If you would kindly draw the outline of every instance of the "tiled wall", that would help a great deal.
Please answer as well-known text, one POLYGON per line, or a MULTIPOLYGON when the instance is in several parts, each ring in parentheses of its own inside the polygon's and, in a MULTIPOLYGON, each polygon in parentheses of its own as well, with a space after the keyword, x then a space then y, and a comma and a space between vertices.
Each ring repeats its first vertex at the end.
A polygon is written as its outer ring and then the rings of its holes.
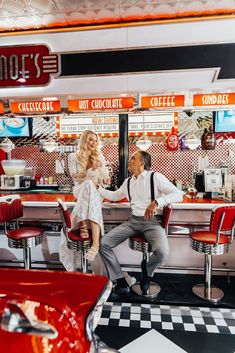
MULTIPOLYGON (((198 157, 207 155, 211 166, 216 166, 225 165, 229 167, 231 174, 235 174, 235 144, 225 143, 225 140, 216 146, 215 150, 211 150, 205 151, 200 148, 195 150, 187 150, 169 151, 166 149, 164 137, 152 138, 153 145, 148 149, 152 156, 152 169, 160 172, 164 174, 171 180, 175 179, 180 180, 185 184, 191 184, 193 171, 198 171, 198 157)), ((27 166, 35 167, 37 173, 47 177, 51 176, 56 177, 58 183, 67 184, 72 184, 72 180, 64 174, 58 174, 55 167, 57 158, 65 160, 65 170, 68 174, 67 163, 67 159, 68 153, 46 152, 41 152, 39 146, 39 139, 55 138, 55 121, 52 119, 48 120, 41 118, 35 118, 33 125, 33 137, 30 139, 22 139, 15 142, 17 146, 12 152, 12 159, 23 159, 27 161, 27 166)), ((179 116, 179 137, 186 136, 191 136, 199 138, 202 134, 204 129, 212 124, 212 112, 194 112, 190 118, 184 111, 179 116)), ((106 160, 110 162, 114 170, 114 177, 113 184, 116 184, 118 171, 118 142, 116 138, 105 138, 102 150, 106 160)), ((129 155, 138 149, 135 144, 135 138, 130 138, 130 142, 129 155)), ((76 145, 78 141, 74 140, 66 141, 62 140, 58 144, 76 145)))
MULTIPOLYGON (((207 155, 211 166, 229 165, 230 169, 230 173, 235 175, 235 144, 221 144, 216 146, 215 150, 207 151, 198 150, 170 151, 167 150, 164 144, 153 144, 148 150, 152 156, 152 169, 160 172, 166 175, 171 180, 175 179, 180 180, 185 184, 190 184, 192 179, 192 172, 198 170, 198 157, 207 155), (229 150, 233 152, 233 157, 229 157, 229 150)), ((71 183, 71 179, 67 179, 65 174, 56 174, 55 169, 56 159, 60 158, 65 160, 65 169, 68 173, 67 166, 67 157, 68 153, 61 154, 61 155, 55 152, 50 153, 46 152, 40 152, 38 146, 27 146, 23 147, 18 147, 12 151, 12 158, 19 159, 25 159, 27 162, 27 166, 36 167, 36 172, 46 177, 52 176, 57 177, 58 182, 63 184, 68 182, 71 183)), ((117 144, 113 144, 102 147, 102 151, 107 161, 111 163, 114 169, 116 175, 118 172, 118 148, 117 144)), ((137 147, 134 145, 130 145, 130 154, 136 151, 137 147)))

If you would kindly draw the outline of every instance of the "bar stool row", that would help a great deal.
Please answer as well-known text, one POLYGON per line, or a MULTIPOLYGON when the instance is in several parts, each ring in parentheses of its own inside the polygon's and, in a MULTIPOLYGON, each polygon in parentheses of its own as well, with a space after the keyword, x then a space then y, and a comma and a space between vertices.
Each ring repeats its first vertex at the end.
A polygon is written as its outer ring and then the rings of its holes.
MULTIPOLYGON (((204 272, 205 280, 204 284, 200 284, 193 287, 193 293, 203 299, 215 302, 219 301, 223 296, 223 291, 211 285, 212 269, 212 256, 217 255, 221 255, 227 253, 234 237, 235 217, 235 205, 216 207, 211 214, 209 229, 205 231, 192 232, 190 235, 192 249, 197 252, 204 254, 205 258, 204 272)), ((19 227, 18 221, 23 215, 23 206, 19 195, 11 195, 0 197, 0 222, 4 224, 4 229, 8 239, 8 244, 10 248, 23 248, 24 267, 29 269, 31 262, 31 247, 41 244, 43 240, 43 229, 36 227, 19 227), (15 229, 8 229, 8 223, 15 220, 15 229)), ((65 204, 58 198, 58 205, 60 212, 64 231, 67 241, 67 247, 72 250, 81 252, 81 272, 87 272, 87 261, 85 255, 91 244, 91 233, 87 239, 81 238, 79 230, 71 230, 71 221, 70 214, 65 204)), ((129 247, 133 250, 143 252, 142 264, 143 274, 144 275, 146 263, 151 252, 151 247, 142 234, 137 234, 129 238, 129 247)), ((132 288, 137 294, 153 298, 157 296, 161 289, 157 283, 151 281, 148 292, 149 293, 143 294, 138 283, 134 284, 132 288)), ((168 234, 168 227, 171 211, 170 205, 163 209, 163 226, 168 234)))

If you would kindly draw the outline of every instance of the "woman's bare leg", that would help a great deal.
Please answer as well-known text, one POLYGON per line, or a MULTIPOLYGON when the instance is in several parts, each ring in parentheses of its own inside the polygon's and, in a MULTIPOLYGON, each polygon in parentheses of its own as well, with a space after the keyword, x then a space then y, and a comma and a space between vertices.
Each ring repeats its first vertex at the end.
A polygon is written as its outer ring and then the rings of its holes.
POLYGON ((97 249, 97 251, 99 250, 100 234, 100 228, 99 224, 96 223, 92 221, 90 221, 91 230, 92 234, 92 246, 97 249))
POLYGON ((96 223, 92 221, 90 221, 91 230, 92 234, 92 242, 91 246, 86 254, 86 256, 87 260, 91 261, 95 261, 94 260, 99 250, 100 231, 100 226, 96 223))
POLYGON ((87 227, 86 221, 84 220, 80 222, 80 234, 82 238, 87 238, 89 237, 89 233, 87 227))

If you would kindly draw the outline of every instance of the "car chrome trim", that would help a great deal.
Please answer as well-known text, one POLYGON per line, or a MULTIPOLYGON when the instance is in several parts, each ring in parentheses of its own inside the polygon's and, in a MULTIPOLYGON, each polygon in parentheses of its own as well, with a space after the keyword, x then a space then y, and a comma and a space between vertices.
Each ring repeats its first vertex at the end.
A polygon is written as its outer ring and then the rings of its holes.
POLYGON ((112 288, 112 282, 109 280, 107 284, 102 292, 92 310, 88 316, 86 322, 86 333, 88 338, 91 342, 93 341, 95 337, 94 332, 96 327, 97 327, 101 314, 103 305, 107 300, 111 292, 112 288))
POLYGON ((9 332, 13 332, 22 333, 30 335, 44 337, 44 338, 53 339, 57 337, 58 333, 56 329, 50 325, 45 323, 34 320, 30 320, 30 319, 23 310, 20 305, 21 304, 14 301, 8 301, 5 306, 3 314, 0 321, 0 325, 1 329, 9 332))

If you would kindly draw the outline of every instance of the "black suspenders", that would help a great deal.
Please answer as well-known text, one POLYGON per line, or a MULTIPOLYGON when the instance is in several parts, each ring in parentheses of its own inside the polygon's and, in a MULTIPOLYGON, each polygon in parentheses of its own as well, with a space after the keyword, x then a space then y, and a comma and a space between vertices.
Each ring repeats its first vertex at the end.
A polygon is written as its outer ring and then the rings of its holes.
MULTIPOLYGON (((154 178, 154 172, 152 172, 150 177, 150 181, 151 195, 151 201, 154 201, 155 197, 154 196, 154 181, 153 176, 154 178)), ((127 181, 127 188, 129 200, 131 203, 130 188, 130 183, 131 177, 129 177, 127 181)))

